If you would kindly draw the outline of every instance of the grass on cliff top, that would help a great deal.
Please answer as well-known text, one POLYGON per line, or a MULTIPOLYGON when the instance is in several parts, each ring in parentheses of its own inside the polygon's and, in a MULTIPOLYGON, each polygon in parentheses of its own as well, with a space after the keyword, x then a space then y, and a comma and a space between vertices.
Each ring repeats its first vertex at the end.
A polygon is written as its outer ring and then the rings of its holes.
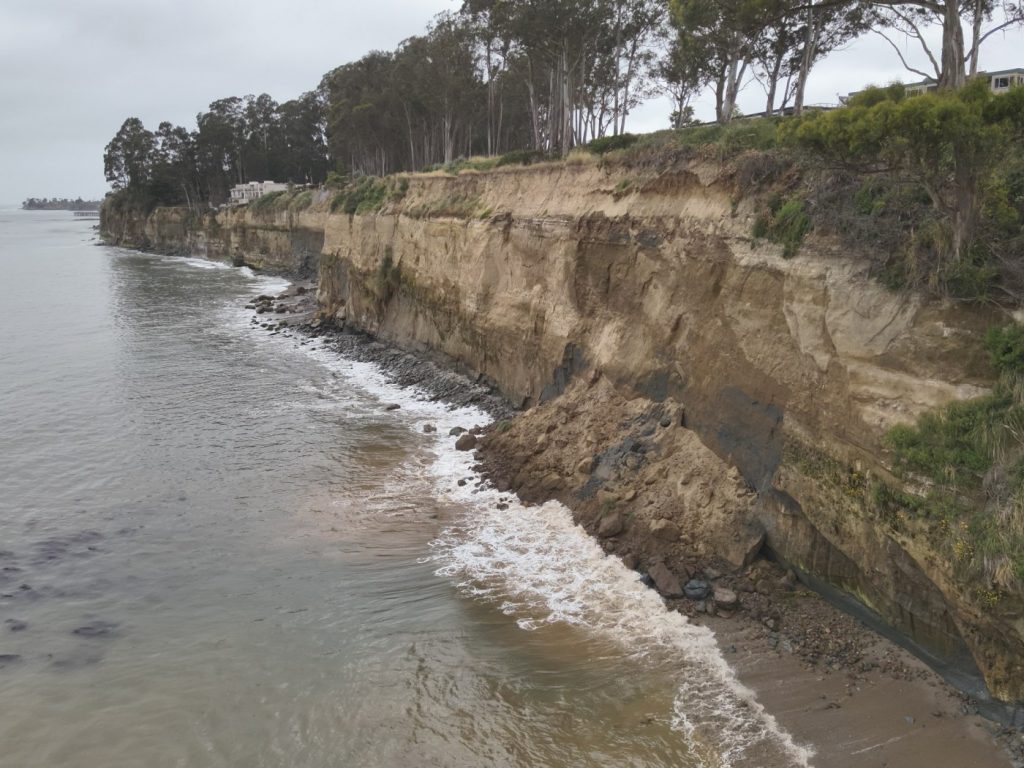
POLYGON ((383 178, 372 176, 363 176, 342 186, 332 199, 330 206, 331 212, 343 212, 350 215, 356 215, 377 212, 388 202, 397 202, 405 196, 409 185, 408 179, 404 176, 390 176, 383 178))
POLYGON ((253 213, 258 213, 269 212, 277 209, 278 203, 284 199, 290 199, 290 192, 282 190, 267 193, 248 204, 248 210, 253 213))
POLYGON ((1000 377, 991 395, 953 403, 942 409, 922 415, 914 425, 897 426, 888 433, 885 442, 894 454, 896 472, 902 479, 926 490, 914 494, 887 488, 878 489, 875 500, 881 507, 932 520, 940 544, 964 576, 980 576, 999 589, 1020 589, 1024 582, 1024 326, 1015 325, 991 330, 985 342, 1000 377))
POLYGON ((498 169, 522 167, 550 163, 578 164, 588 162, 587 158, 597 158, 612 165, 626 166, 656 164, 665 167, 678 160, 692 158, 698 149, 725 159, 750 150, 767 150, 776 148, 778 118, 755 118, 724 125, 714 124, 695 126, 640 135, 627 133, 599 137, 575 148, 564 158, 556 154, 536 149, 516 149, 500 155, 460 158, 450 163, 425 166, 419 173, 456 175, 463 171, 488 172, 498 169))

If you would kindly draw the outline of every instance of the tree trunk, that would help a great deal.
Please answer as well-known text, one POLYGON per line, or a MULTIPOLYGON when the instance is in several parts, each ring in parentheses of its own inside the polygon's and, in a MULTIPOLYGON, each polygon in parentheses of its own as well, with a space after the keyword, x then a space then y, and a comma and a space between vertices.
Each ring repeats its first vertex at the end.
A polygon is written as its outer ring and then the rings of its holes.
POLYGON ((561 123, 561 139, 559 148, 563 157, 567 155, 572 146, 572 119, 571 78, 569 68, 567 42, 563 40, 561 59, 562 92, 561 97, 562 118, 561 123))
POLYGON ((414 139, 408 104, 404 104, 403 107, 406 119, 409 145, 410 155, 410 170, 417 170, 415 156, 416 158, 414 139))
POLYGON ((982 24, 984 15, 983 0, 974 0, 973 20, 972 31, 972 45, 969 57, 969 76, 973 77, 977 75, 979 66, 980 50, 980 41, 982 29, 982 24))
POLYGON ((494 120, 494 75, 492 59, 492 40, 488 37, 485 48, 485 61, 488 80, 487 87, 487 155, 494 155, 494 138, 493 134, 494 120))
POLYGON ((531 77, 526 83, 530 108, 531 123, 533 134, 534 150, 542 150, 539 120, 539 113, 535 90, 531 77))
POLYGON ((776 56, 773 63, 771 72, 767 73, 769 83, 766 101, 765 115, 770 118, 773 114, 775 109, 775 101, 777 90, 778 81, 783 61, 783 55, 781 54, 776 56))
POLYGON ((722 124, 726 122, 724 109, 725 97, 725 85, 727 74, 723 71, 717 78, 715 91, 716 105, 716 121, 722 124))
POLYGON ((741 64, 735 57, 729 64, 726 76, 727 80, 723 108, 723 118, 721 122, 728 124, 732 119, 736 110, 736 102, 738 97, 739 87, 742 81, 747 65, 745 61, 741 64))
POLYGON ((636 70, 636 62, 638 54, 638 41, 634 40, 631 46, 626 74, 623 83, 623 106, 618 133, 625 133, 625 125, 629 110, 629 97, 630 89, 636 70))
POLYGON ((966 81, 963 28, 961 24, 959 0, 945 0, 944 6, 941 69, 938 85, 939 90, 954 90, 963 87, 966 81))
POLYGON ((616 35, 615 46, 613 55, 614 59, 613 104, 612 120, 613 126, 613 134, 618 134, 619 112, 624 106, 619 102, 621 70, 622 46, 621 3, 616 7, 616 35))
POLYGON ((819 22, 813 8, 809 8, 807 14, 805 39, 801 55, 795 94, 794 99, 794 115, 801 115, 804 107, 806 85, 813 62, 816 56, 819 31, 819 22))

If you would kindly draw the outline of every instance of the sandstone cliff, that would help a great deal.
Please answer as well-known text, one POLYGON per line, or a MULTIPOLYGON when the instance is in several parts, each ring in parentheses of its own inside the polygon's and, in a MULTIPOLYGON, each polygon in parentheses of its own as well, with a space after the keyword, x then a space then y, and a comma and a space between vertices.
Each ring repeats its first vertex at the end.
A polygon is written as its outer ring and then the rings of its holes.
MULTIPOLYGON (((881 439, 888 428, 945 403, 983 394, 994 380, 980 340, 986 328, 1006 320, 998 309, 941 302, 887 290, 869 275, 869 261, 831 241, 810 237, 795 258, 784 259, 780 248, 750 238, 758 197, 740 188, 726 165, 696 159, 683 167, 643 174, 582 162, 480 173, 411 176, 403 196, 365 215, 330 214, 324 201, 301 213, 222 213, 180 225, 175 213, 157 211, 143 225, 104 220, 105 231, 125 244, 188 249, 206 256, 297 272, 319 260, 319 300, 323 315, 414 349, 437 350, 492 381, 524 408, 564 397, 574 420, 659 409, 679 417, 704 450, 737 469, 743 481, 717 475, 702 486, 682 482, 683 469, 669 462, 642 476, 642 488, 663 488, 661 507, 678 502, 679 546, 696 546, 706 526, 705 544, 728 553, 731 527, 745 539, 763 534, 769 551, 816 583, 847 593, 936 658, 967 670, 976 664, 993 695, 1008 702, 1024 699, 1024 632, 1020 595, 1006 594, 995 604, 978 599, 982 585, 965 580, 932 541, 926 522, 880 510, 871 497, 875 480, 892 481, 881 439), (586 394, 597 382, 601 397, 586 394)), ((625 417, 602 433, 602 444, 582 441, 578 432, 553 430, 549 440, 576 460, 550 463, 538 494, 581 499, 615 483, 614 502, 623 529, 652 525, 645 495, 619 492, 629 475, 599 476, 600 456, 636 433, 637 422, 625 417)), ((687 437, 657 438, 661 453, 684 449, 711 467, 687 437)))

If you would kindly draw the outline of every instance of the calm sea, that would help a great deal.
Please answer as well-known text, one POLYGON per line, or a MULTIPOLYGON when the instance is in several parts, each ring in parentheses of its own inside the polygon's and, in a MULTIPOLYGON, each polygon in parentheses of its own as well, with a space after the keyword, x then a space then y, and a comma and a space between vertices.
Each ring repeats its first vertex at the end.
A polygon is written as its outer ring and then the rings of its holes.
POLYGON ((0 336, 0 767, 9 768, 215 766, 403 767, 408 766, 783 766, 804 764, 799 752, 731 673, 709 632, 665 611, 658 597, 572 525, 568 512, 558 505, 498 510, 498 493, 474 489, 469 456, 453 452, 448 430, 487 422, 479 411, 449 409, 391 385, 370 365, 342 359, 315 343, 251 329, 245 300, 286 287, 283 280, 217 264, 97 246, 92 222, 61 212, 27 212, 0 209, 0 292, 5 310, 0 336))

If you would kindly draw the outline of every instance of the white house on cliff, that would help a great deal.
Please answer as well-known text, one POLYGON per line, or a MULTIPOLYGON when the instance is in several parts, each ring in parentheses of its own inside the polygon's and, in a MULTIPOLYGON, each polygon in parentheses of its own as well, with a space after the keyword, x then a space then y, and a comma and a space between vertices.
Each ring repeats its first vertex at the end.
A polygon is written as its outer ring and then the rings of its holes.
POLYGON ((259 182, 249 182, 235 185, 230 191, 230 203, 234 205, 245 204, 272 192, 285 191, 289 188, 287 184, 270 181, 261 181, 259 182))

